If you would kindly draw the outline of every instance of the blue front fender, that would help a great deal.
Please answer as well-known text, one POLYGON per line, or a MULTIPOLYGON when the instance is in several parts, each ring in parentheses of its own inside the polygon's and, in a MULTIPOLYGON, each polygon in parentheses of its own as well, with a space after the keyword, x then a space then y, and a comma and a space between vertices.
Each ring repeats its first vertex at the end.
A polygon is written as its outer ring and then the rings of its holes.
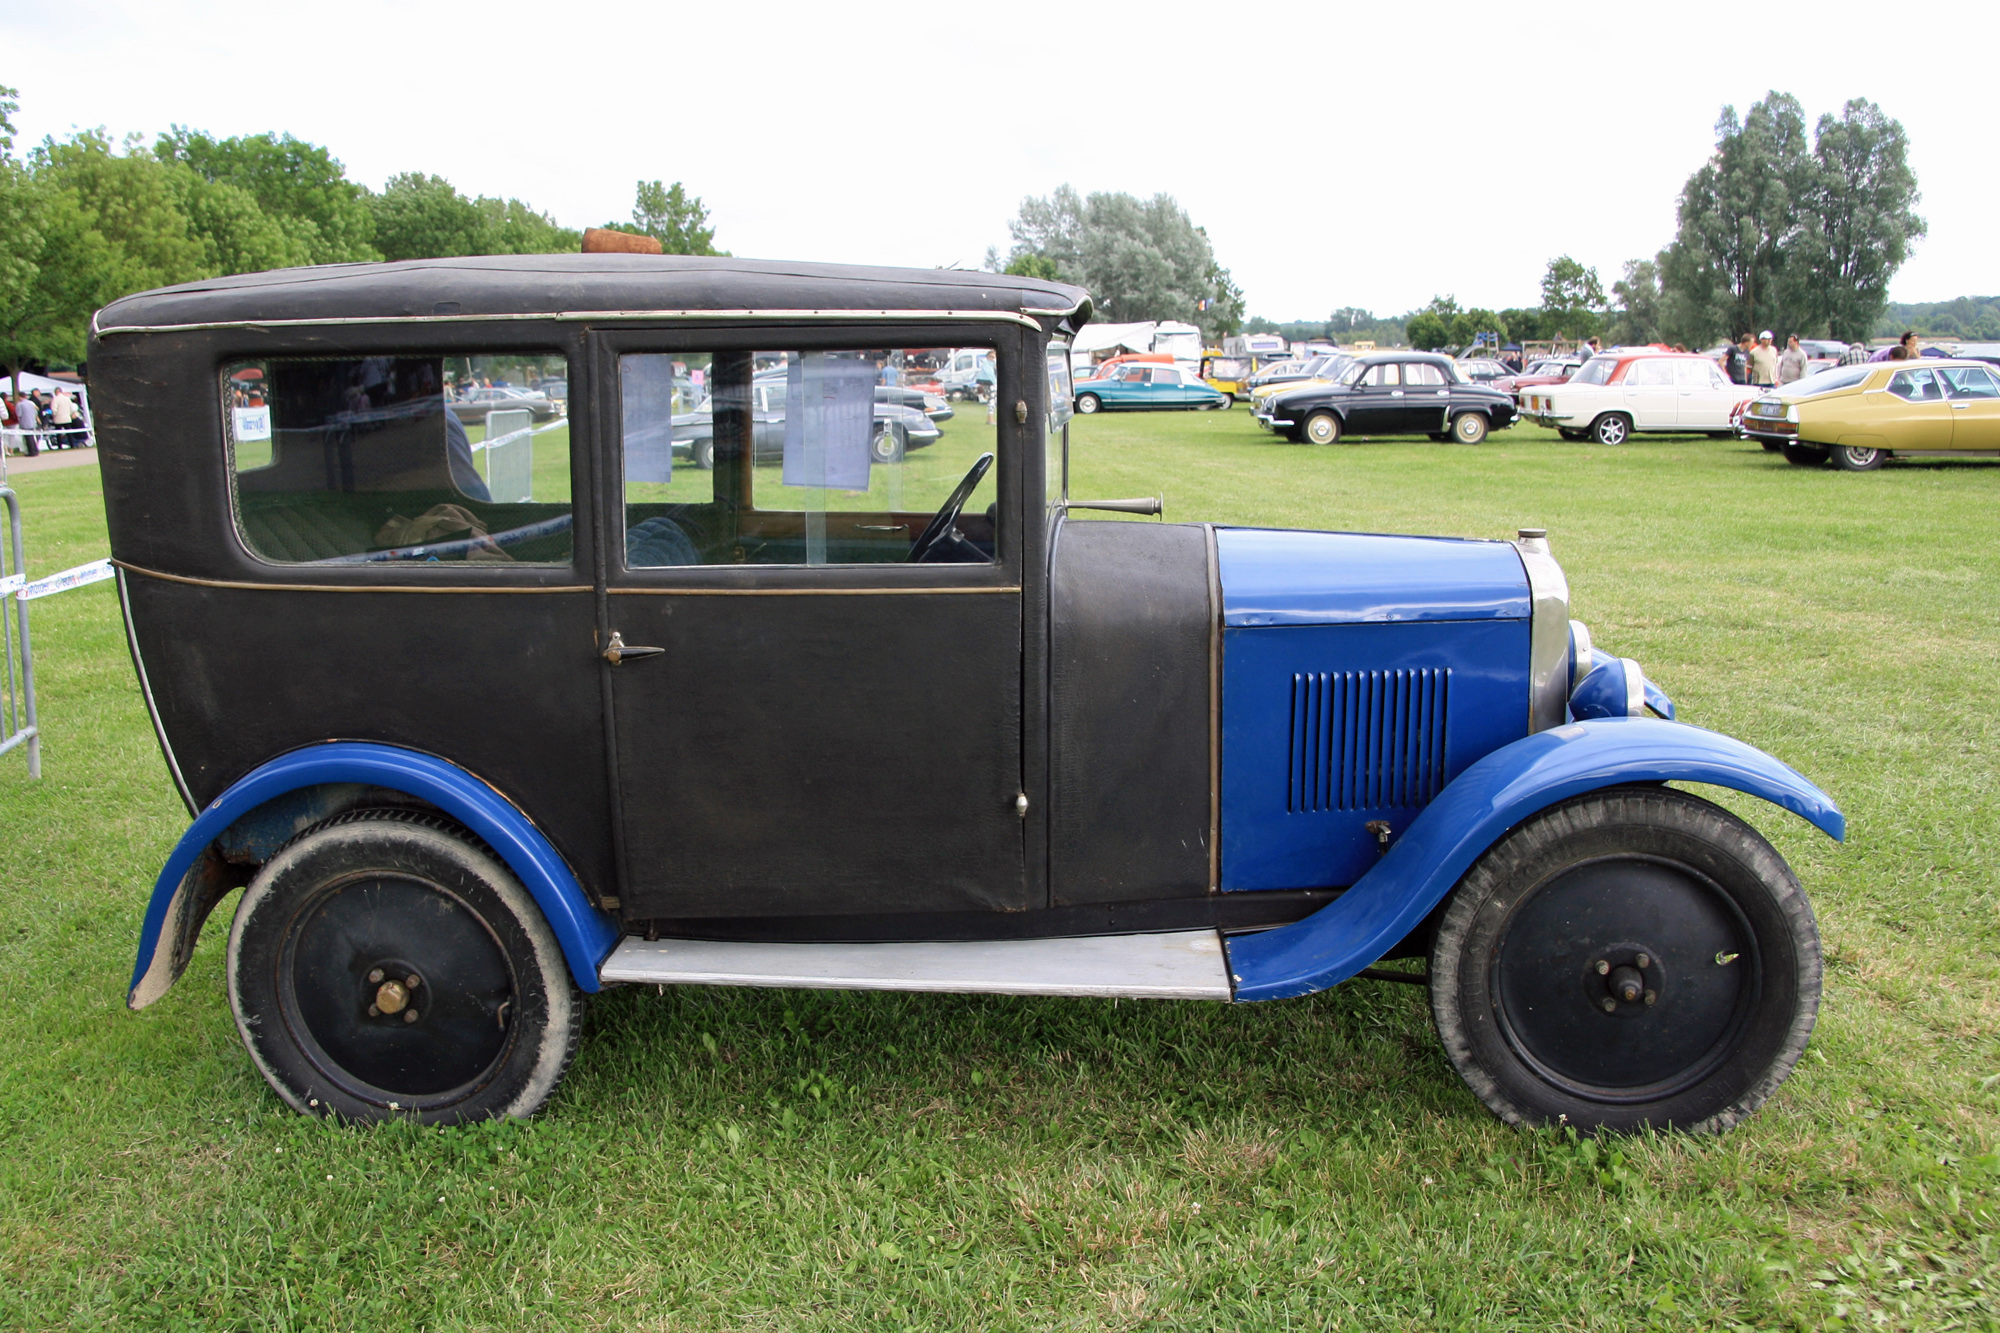
POLYGON ((1782 762, 1730 737, 1687 725, 1644 718, 1613 718, 1562 725, 1509 744, 1472 764, 1421 812, 1383 858, 1332 904, 1291 925, 1227 942, 1237 1000, 1283 999, 1324 990, 1358 973, 1405 938, 1502 834, 1534 813, 1575 795, 1618 784, 1676 781, 1711 783, 1763 798, 1803 817, 1837 840, 1844 839, 1844 818, 1826 794, 1782 762))
POLYGON ((325 784, 358 783, 403 792, 433 804, 484 840, 515 873, 540 907, 581 990, 598 991, 598 968, 620 936, 615 922, 591 903, 564 860, 532 822, 498 791, 454 765, 428 754, 375 743, 332 742, 292 751, 256 769, 211 802, 182 837, 158 877, 145 918, 128 1003, 135 1010, 159 998, 177 977, 176 946, 184 932, 168 924, 198 930, 201 921, 181 922, 195 893, 190 874, 205 850, 240 817, 289 792, 325 784))

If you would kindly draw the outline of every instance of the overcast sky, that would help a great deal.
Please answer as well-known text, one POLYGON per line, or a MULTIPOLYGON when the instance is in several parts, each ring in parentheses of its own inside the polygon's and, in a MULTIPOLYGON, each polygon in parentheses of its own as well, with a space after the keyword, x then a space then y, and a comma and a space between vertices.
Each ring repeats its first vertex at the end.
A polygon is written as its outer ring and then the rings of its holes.
POLYGON ((1026 197, 1058 187, 1172 194, 1210 236, 1258 315, 1315 319, 1344 304, 1396 315, 1444 292, 1492 309, 1535 304, 1546 260, 1564 252, 1597 267, 1608 288, 1626 259, 1651 255, 1671 239, 1678 188, 1709 153, 1720 107, 1746 109, 1773 87, 1798 95, 1811 118, 1867 96, 1909 130, 1929 231, 1891 289, 1904 302, 2000 292, 1994 136, 1974 72, 2000 36, 2000 6, 1781 5, 1208 5, 639 3, 433 5, 421 0, 225 4, 194 0, 0 0, 0 82, 20 88, 19 143, 93 126, 150 137, 176 122, 222 136, 280 130, 327 147, 370 188, 409 169, 444 175, 465 193, 516 196, 572 227, 629 216, 636 179, 681 180, 709 206, 718 244, 740 256, 976 267, 1026 197))

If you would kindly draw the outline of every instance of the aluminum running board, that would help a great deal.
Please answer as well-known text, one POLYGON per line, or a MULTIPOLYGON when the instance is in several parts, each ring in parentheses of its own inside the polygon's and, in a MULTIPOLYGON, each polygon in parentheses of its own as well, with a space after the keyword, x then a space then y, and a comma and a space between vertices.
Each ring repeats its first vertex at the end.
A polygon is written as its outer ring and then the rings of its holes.
POLYGON ((757 943, 625 937, 600 968, 603 982, 1041 995, 1231 1000, 1224 948, 1215 929, 1166 933, 962 942, 826 943, 757 943))

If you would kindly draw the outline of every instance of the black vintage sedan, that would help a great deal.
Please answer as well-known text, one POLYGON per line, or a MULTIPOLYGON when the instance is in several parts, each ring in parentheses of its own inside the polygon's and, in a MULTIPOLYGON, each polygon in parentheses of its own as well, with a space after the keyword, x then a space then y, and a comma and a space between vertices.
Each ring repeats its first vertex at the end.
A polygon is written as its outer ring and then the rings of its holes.
POLYGON ((1491 432, 1511 425, 1517 412, 1510 395, 1464 380, 1449 357, 1429 353, 1396 352, 1365 355, 1346 368, 1334 383, 1320 383, 1271 396, 1257 411, 1260 424, 1295 442, 1331 445, 1347 435, 1425 434, 1434 440, 1478 444, 1491 432))
MULTIPOLYGON (((940 437, 939 427, 920 409, 883 397, 908 392, 878 386, 873 412, 874 429, 869 448, 872 462, 892 463, 901 459, 908 450, 929 446, 940 437)), ((783 459, 787 384, 783 377, 761 376, 754 379, 751 390, 752 451, 755 463, 773 463, 783 459)), ((693 411, 671 416, 674 455, 708 471, 714 467, 716 455, 714 417, 710 400, 705 396, 693 411)))

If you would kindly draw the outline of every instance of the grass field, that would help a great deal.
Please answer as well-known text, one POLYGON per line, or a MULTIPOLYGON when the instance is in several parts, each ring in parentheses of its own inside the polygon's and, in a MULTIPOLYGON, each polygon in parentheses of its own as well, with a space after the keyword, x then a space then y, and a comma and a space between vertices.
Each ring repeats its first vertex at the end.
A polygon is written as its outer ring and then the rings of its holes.
MULTIPOLYGON (((121 1007, 151 877, 184 826, 134 687, 110 584, 34 604, 47 777, 30 784, 19 755, 0 757, 0 946, 13 1017, 0 1025, 0 1327, 758 1330, 879 1329, 1994 1328, 2000 1265, 2000 830, 1994 743, 2000 739, 2000 464, 1952 461, 1853 475, 1791 468, 1740 442, 1647 438, 1615 451, 1517 427, 1475 449, 1401 440, 1316 449, 1276 444, 1233 413, 1092 418, 1074 427, 1075 496, 1165 493, 1170 519, 1493 536, 1545 525, 1599 644, 1642 661, 1692 722, 1736 734, 1794 764, 1842 802, 1852 836, 1836 846, 1791 816, 1730 796, 1791 860, 1815 900, 1830 966, 1814 1046, 1777 1098, 1730 1138, 1587 1141, 1502 1127, 1460 1086, 1439 1049, 1418 988, 1358 982, 1306 1001, 1235 1007, 875 994, 625 990, 596 999, 571 1077, 537 1121, 455 1131, 342 1128, 292 1117, 265 1088, 237 1043, 222 990, 220 913, 181 985, 142 1015, 121 1007)), ((94 470, 19 477, 36 575, 106 553, 94 470)))

